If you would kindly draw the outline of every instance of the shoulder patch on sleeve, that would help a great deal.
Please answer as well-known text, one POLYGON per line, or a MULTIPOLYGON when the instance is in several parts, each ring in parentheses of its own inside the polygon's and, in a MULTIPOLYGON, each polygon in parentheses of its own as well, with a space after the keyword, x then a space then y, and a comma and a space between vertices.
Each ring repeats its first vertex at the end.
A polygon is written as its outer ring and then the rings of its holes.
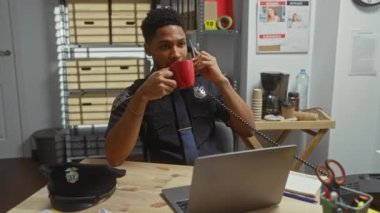
POLYGON ((131 96, 128 90, 125 91, 116 97, 114 101, 113 100, 112 111, 114 110, 126 101, 130 99, 131 97, 132 99, 132 94, 131 96))

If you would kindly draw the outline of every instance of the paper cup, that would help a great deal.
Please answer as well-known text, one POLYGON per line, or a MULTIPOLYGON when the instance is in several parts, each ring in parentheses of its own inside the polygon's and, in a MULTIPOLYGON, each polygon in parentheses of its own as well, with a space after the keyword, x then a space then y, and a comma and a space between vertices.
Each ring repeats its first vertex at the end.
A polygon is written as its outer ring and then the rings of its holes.
POLYGON ((252 98, 255 99, 262 99, 262 90, 260 89, 254 89, 253 92, 252 98))

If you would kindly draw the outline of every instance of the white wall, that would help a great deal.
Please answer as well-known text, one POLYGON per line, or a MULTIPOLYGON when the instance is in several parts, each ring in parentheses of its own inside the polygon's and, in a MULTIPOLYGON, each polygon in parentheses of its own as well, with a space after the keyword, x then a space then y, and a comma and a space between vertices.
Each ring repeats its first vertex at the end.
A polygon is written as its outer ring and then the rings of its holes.
MULTIPOLYGON (((337 31, 339 22, 339 9, 340 1, 336 0, 334 1, 329 1, 327 4, 326 1, 315 1, 316 13, 313 20, 315 29, 312 56, 311 68, 313 73, 310 86, 310 106, 317 106, 322 108, 327 114, 331 115, 331 111, 333 100, 334 76, 337 35, 337 31)), ((328 157, 328 151, 331 140, 329 140, 329 134, 326 134, 316 148, 309 158, 309 160, 315 164, 325 161, 328 157)), ((330 129, 329 132, 333 132, 337 129, 330 129)), ((339 123, 337 122, 337 128, 339 127, 339 123)), ((310 173, 314 173, 314 171, 309 171, 310 173)))
MULTIPOLYGON (((289 90, 294 87, 295 77, 300 68, 306 68, 311 78, 309 97, 309 107, 321 107, 336 120, 336 128, 329 131, 309 159, 314 164, 322 162, 327 158, 338 159, 345 167, 348 174, 380 171, 380 154, 375 153, 375 149, 380 149, 380 91, 379 76, 348 76, 351 66, 352 41, 351 36, 352 30, 372 31, 380 34, 380 7, 366 8, 357 7, 350 1, 345 0, 325 1, 312 1, 311 28, 311 38, 310 51, 306 54, 256 54, 256 1, 243 1, 243 20, 242 41, 248 44, 243 46, 242 55, 242 93, 250 104, 252 89, 260 86, 260 72, 267 71, 278 71, 285 72, 290 74, 289 90)), ((301 135, 294 134, 286 142, 304 146, 305 141, 301 135)), ((377 63, 377 69, 380 73, 379 66, 380 57, 378 54, 377 63)))
POLYGON ((355 6, 352 1, 341 1, 340 8, 339 23, 337 45, 333 102, 332 115, 337 121, 337 129, 331 134, 330 141, 329 157, 339 160, 346 166, 347 173, 380 172, 380 154, 375 153, 375 149, 380 147, 379 137, 380 127, 380 72, 380 26, 379 22, 380 18, 380 7, 366 8, 355 6), (350 76, 352 51, 356 51, 352 47, 352 30, 360 30, 374 32, 378 34, 377 41, 377 76, 350 76))
POLYGON ((54 6, 58 4, 58 0, 54 1, 38 0, 11 0, 10 4, 13 32, 13 40, 15 44, 15 54, 17 78, 20 94, 19 100, 20 102, 22 130, 24 136, 23 140, 25 144, 25 153, 30 155, 31 142, 30 137, 33 132, 40 129, 55 127, 59 127, 60 123, 60 111, 58 79, 57 68, 57 57, 55 41, 55 28, 53 12, 54 6))

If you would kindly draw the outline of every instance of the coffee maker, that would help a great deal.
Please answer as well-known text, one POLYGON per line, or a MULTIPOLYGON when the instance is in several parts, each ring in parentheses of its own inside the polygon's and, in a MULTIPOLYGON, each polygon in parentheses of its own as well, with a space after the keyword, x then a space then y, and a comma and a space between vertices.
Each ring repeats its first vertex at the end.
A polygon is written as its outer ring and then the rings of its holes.
POLYGON ((288 84, 289 74, 285 74, 280 72, 262 72, 261 75, 261 80, 262 86, 264 90, 263 99, 263 114, 264 116, 269 114, 278 115, 281 113, 280 109, 282 108, 280 107, 282 102, 286 101, 287 95, 288 84))

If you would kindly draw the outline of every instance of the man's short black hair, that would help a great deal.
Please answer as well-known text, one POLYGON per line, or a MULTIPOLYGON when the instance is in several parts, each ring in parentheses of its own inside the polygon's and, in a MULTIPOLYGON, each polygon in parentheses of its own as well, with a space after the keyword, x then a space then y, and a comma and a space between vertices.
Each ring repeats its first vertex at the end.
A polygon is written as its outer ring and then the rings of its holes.
POLYGON ((159 9, 154 9, 150 11, 147 15, 147 16, 143 21, 141 27, 145 41, 146 42, 148 42, 152 40, 157 29, 169 25, 176 25, 182 27, 184 30, 184 28, 181 16, 174 10, 170 8, 157 8, 159 9))

